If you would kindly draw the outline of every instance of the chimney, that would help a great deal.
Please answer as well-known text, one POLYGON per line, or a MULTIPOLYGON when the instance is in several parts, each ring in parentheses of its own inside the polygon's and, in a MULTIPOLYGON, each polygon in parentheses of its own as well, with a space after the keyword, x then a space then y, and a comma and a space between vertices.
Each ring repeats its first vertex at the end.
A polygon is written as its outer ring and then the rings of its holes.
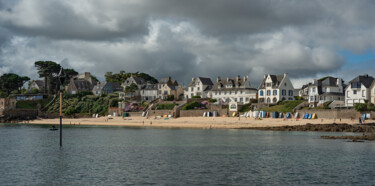
POLYGON ((196 78, 192 78, 192 81, 196 80, 194 79, 196 78))
POLYGON ((169 75, 168 80, 171 81, 171 77, 169 75))
POLYGON ((221 81, 221 79, 219 75, 217 78, 217 82, 221 81))
POLYGON ((341 78, 337 78, 337 83, 336 83, 339 87, 341 85, 342 81, 342 79, 341 78))
POLYGON ((227 82, 229 82, 229 77, 227 77, 227 82))
POLYGON ((284 73, 284 78, 288 76, 288 73, 284 73))
POLYGON ((238 75, 236 79, 236 82, 239 82, 240 78, 240 75, 238 75))
POLYGON ((84 78, 87 79, 91 77, 90 72, 85 72, 84 74, 84 78))
POLYGON ((264 79, 268 76, 265 74, 264 77, 264 79))

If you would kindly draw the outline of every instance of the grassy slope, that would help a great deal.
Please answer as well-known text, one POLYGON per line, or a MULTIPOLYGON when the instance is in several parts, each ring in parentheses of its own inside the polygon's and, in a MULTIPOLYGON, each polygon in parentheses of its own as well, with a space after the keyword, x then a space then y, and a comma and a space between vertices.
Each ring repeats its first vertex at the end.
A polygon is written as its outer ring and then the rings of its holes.
POLYGON ((285 101, 281 102, 277 105, 262 109, 263 110, 269 112, 281 112, 285 113, 289 112, 293 112, 293 109, 297 106, 303 102, 305 102, 302 100, 297 100, 293 101, 285 101))

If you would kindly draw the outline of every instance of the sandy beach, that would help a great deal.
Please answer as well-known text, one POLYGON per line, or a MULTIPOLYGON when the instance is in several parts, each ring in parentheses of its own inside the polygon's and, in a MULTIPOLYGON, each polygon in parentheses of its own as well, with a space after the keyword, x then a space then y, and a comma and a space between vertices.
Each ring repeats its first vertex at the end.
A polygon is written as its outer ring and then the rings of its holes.
MULTIPOLYGON (((81 118, 75 119, 67 118, 63 118, 63 125, 91 125, 114 126, 122 126, 145 127, 153 127, 176 128, 218 128, 227 129, 250 128, 269 127, 284 126, 305 125, 309 123, 312 124, 330 124, 335 123, 340 124, 358 124, 358 120, 342 119, 341 121, 338 119, 317 119, 313 120, 301 119, 298 120, 294 119, 281 119, 265 118, 261 120, 257 120, 253 118, 245 118, 213 117, 208 118, 206 117, 197 117, 171 118, 167 119, 159 118, 160 119, 150 118, 148 119, 144 117, 130 117, 124 119, 120 117, 114 117, 113 119, 109 119, 106 117, 102 117, 98 118, 81 118)), ((28 122, 31 124, 59 124, 59 119, 39 119, 28 122)))

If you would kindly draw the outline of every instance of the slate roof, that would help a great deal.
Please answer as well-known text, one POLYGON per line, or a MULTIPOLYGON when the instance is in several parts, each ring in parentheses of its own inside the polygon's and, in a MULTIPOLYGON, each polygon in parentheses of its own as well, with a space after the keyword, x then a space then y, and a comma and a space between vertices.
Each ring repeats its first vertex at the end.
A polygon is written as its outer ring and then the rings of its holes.
POLYGON ((155 84, 148 84, 143 86, 142 85, 141 90, 157 90, 157 85, 155 84))
POLYGON ((145 82, 145 80, 143 78, 139 77, 134 77, 133 75, 133 78, 136 83, 136 84, 141 85, 139 84, 144 84, 145 82))
POLYGON ((205 85, 213 85, 213 83, 210 78, 202 77, 198 77, 204 86, 205 85))
POLYGON ((350 85, 352 83, 357 83, 357 82, 361 83, 367 88, 369 88, 373 82, 374 81, 374 77, 368 75, 364 75, 362 76, 358 76, 349 82, 348 85, 350 85))
MULTIPOLYGON (((280 82, 284 79, 284 75, 269 75, 271 77, 272 83, 272 88, 277 89, 275 88, 279 88, 280 84, 280 82)), ((263 79, 263 80, 259 87, 259 89, 265 89, 265 82, 268 76, 268 75, 263 79)))
POLYGON ((123 88, 119 83, 115 82, 110 82, 106 83, 110 85, 111 87, 112 85, 113 90, 116 91, 123 91, 123 88))
POLYGON ((245 89, 254 90, 258 90, 255 88, 251 87, 249 82, 246 80, 248 79, 244 80, 243 78, 239 78, 239 81, 237 81, 237 78, 233 79, 229 78, 230 79, 222 79, 218 81, 218 82, 214 84, 211 90, 214 91, 222 91, 220 90, 229 91, 243 90, 245 89), (225 87, 228 85, 230 85, 233 87, 229 88, 225 87))
POLYGON ((74 80, 75 87, 79 90, 88 90, 90 91, 91 87, 90 89, 91 85, 90 82, 83 80, 74 80))

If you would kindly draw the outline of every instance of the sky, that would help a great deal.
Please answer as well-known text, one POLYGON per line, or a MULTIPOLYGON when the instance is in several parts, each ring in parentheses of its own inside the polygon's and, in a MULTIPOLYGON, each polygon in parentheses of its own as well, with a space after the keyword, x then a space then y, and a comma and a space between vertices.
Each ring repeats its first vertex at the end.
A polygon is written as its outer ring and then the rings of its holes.
POLYGON ((185 85, 194 77, 210 77, 215 82, 217 77, 249 76, 250 83, 256 88, 266 74, 279 74, 288 73, 296 89, 315 79, 329 75, 343 78, 347 83, 357 75, 366 74, 375 76, 375 1, 371 0, 354 1, 350 0, 264 0, 260 1, 238 0, 191 0, 187 1, 165 0, 129 0, 125 1, 111 0, 0 0, 0 75, 7 73, 15 73, 28 76, 33 79, 38 79, 37 71, 34 65, 35 61, 47 60, 57 62, 66 68, 73 68, 80 72, 89 71, 103 81, 105 72, 117 73, 121 70, 128 72, 145 72, 159 79, 170 76, 185 85))

